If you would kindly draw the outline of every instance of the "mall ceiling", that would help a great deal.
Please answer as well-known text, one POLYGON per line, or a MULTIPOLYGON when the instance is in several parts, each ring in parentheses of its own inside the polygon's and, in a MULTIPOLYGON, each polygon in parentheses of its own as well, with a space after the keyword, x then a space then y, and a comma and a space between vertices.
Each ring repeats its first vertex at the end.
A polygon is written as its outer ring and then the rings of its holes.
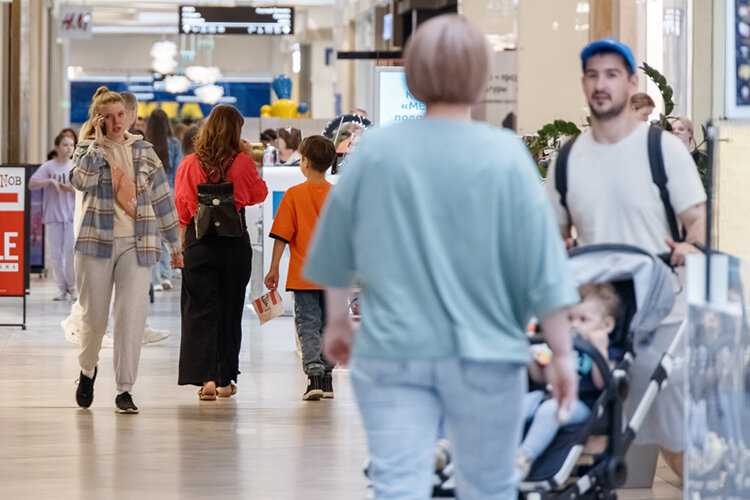
POLYGON ((199 5, 218 5, 287 6, 299 7, 302 11, 305 7, 321 6, 335 6, 335 0, 314 0, 266 1, 262 0, 250 2, 218 0, 160 0, 136 1, 108 0, 58 0, 57 4, 83 4, 93 7, 93 32, 98 33, 176 33, 178 21, 178 6, 194 4, 199 5))

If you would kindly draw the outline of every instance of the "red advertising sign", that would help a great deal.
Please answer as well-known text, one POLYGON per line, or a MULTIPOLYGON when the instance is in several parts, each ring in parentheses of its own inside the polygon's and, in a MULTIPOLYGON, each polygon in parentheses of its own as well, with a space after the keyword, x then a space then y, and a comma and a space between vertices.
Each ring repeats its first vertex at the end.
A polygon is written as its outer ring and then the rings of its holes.
POLYGON ((24 273, 25 265, 24 261, 25 185, 26 173, 23 167, 0 168, 0 296, 24 296, 24 273))

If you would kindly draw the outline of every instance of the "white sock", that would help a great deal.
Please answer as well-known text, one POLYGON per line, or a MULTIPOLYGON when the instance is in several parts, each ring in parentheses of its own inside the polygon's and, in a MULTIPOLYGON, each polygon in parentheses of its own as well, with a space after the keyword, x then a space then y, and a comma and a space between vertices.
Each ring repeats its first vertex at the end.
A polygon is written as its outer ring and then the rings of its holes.
POLYGON ((89 378, 93 378, 95 371, 94 369, 90 370, 88 370, 82 369, 81 371, 83 375, 89 378))

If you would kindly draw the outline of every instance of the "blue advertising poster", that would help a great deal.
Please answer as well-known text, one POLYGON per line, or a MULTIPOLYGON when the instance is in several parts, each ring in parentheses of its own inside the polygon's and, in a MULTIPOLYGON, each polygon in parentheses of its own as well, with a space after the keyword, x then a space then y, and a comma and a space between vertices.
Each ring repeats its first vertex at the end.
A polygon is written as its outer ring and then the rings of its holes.
MULTIPOLYGON (((98 87, 105 85, 111 90, 119 92, 126 91, 135 94, 139 101, 139 116, 148 116, 154 109, 162 108, 170 118, 189 116, 197 119, 208 115, 215 104, 206 104, 200 102, 194 92, 196 86, 183 93, 175 94, 165 91, 163 82, 155 81, 147 77, 103 77, 71 80, 71 110, 70 123, 81 124, 88 119, 88 111, 92 98, 98 87)), ((271 79, 237 79, 220 80, 215 84, 223 88, 225 94, 216 104, 228 104, 237 108, 244 117, 260 117, 260 107, 271 103, 271 79)))
MULTIPOLYGON (((43 213, 43 189, 39 189, 29 191, 30 203, 29 228, 29 259, 31 272, 40 273, 44 271, 44 240, 43 213)), ((39 165, 29 165, 27 173, 29 179, 39 167, 39 165)))

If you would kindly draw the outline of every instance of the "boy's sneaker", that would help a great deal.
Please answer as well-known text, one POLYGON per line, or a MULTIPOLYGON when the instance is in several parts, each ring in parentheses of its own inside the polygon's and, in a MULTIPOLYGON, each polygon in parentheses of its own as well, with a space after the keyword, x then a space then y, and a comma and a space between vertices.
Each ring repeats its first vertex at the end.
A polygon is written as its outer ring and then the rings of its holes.
POLYGON ((66 291, 61 291, 51 300, 56 301, 64 301, 68 300, 68 292, 66 291))
POLYGON ((161 285, 163 290, 169 290, 174 287, 173 286, 170 280, 165 278, 165 279, 162 280, 161 285))
POLYGON ((94 383, 98 372, 98 365, 94 370, 94 375, 90 378, 84 375, 81 370, 78 382, 78 387, 76 393, 76 400, 78 405, 83 408, 89 408, 93 400, 94 383))
POLYGON ((116 406, 115 413, 126 414, 137 414, 139 411, 132 399, 132 397, 129 392, 124 392, 116 396, 115 402, 116 406))
POLYGON ((332 372, 326 372, 323 378, 323 382, 322 386, 323 396, 321 397, 328 399, 334 399, 333 382, 332 372))
POLYGON ((318 375, 316 376, 308 376, 308 382, 307 387, 303 395, 302 399, 306 401, 315 400, 319 400, 323 397, 324 393, 323 388, 323 376, 318 375))

